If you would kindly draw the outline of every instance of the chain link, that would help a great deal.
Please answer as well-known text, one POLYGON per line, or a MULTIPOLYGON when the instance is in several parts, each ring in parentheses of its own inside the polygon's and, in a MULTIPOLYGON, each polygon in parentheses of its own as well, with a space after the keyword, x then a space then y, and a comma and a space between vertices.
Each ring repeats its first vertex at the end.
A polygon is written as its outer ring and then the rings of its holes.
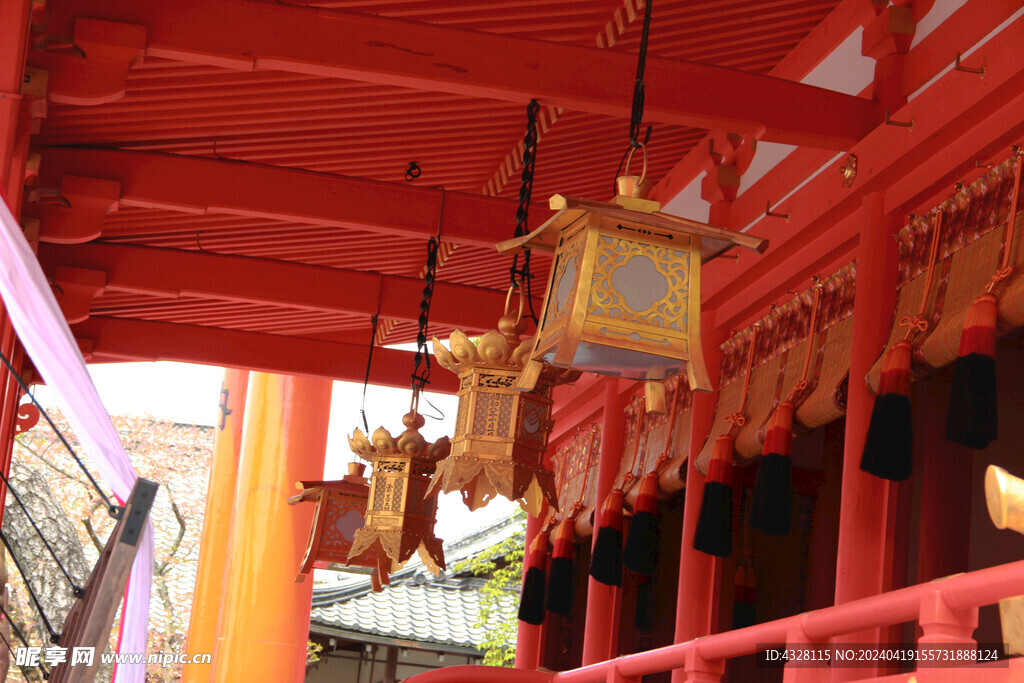
MULTIPOLYGON (((528 233, 528 211, 531 203, 538 137, 537 132, 537 116, 540 108, 537 100, 532 99, 527 107, 527 128, 524 137, 524 148, 522 160, 521 184, 519 192, 519 203, 516 213, 516 224, 514 237, 522 237, 528 233)), ((510 270, 510 287, 517 289, 521 286, 525 286, 529 312, 526 317, 531 318, 537 325, 538 319, 533 308, 532 285, 532 275, 530 267, 531 251, 525 248, 522 252, 522 268, 519 267, 520 253, 515 254, 510 270)))

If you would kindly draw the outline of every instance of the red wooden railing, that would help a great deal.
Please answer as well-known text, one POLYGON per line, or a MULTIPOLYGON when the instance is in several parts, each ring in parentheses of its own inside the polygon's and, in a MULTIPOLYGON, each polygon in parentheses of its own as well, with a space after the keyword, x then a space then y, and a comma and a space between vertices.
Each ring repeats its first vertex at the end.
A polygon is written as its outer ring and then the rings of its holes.
MULTIPOLYGON (((685 683, 717 683, 721 679, 726 659, 757 653, 769 646, 828 644, 832 639, 874 628, 914 621, 920 626, 919 649, 935 649, 953 652, 976 645, 972 635, 978 624, 978 608, 1008 597, 1024 594, 1024 560, 949 577, 778 620, 621 657, 572 670, 554 673, 473 666, 450 667, 420 674, 407 680, 417 683, 481 683, 638 683, 642 675, 675 670, 685 671, 685 683)), ((867 670, 861 680, 930 683, 952 683, 966 680, 999 683, 1024 680, 1024 657, 968 667, 921 667, 914 673, 872 677, 867 670)), ((784 683, 816 683, 830 681, 834 671, 827 666, 810 668, 786 665, 784 683)))

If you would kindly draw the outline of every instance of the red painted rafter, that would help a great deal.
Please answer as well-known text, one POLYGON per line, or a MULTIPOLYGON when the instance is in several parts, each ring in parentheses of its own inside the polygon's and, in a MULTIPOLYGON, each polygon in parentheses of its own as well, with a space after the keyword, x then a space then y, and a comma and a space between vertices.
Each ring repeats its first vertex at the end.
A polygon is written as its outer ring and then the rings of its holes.
MULTIPOLYGON (((56 274, 59 267, 105 272, 105 292, 129 292, 169 298, 188 297, 263 304, 323 312, 374 315, 379 304, 382 317, 413 321, 418 319, 424 281, 418 279, 246 257, 129 245, 92 243, 72 246, 43 244, 39 250, 39 260, 45 272, 63 287, 56 274)), ((437 281, 434 289, 430 319, 442 325, 461 326, 468 332, 484 331, 493 327, 504 309, 505 292, 437 281)), ((537 300, 534 307, 539 310, 542 302, 537 300)))
MULTIPOLYGON (((71 327, 88 362, 115 362, 163 360, 243 368, 276 373, 319 376, 344 381, 363 382, 366 365, 366 346, 199 326, 109 318, 95 317, 71 327)), ((413 352, 380 348, 375 351, 370 378, 371 384, 409 388, 413 362, 413 352)), ((444 393, 456 393, 457 376, 441 371, 432 374, 429 390, 444 393)))
MULTIPOLYGON (((514 220, 516 203, 512 200, 454 192, 240 162, 118 150, 77 148, 49 148, 42 150, 40 181, 44 187, 59 188, 63 176, 97 178, 121 182, 120 205, 164 209, 197 214, 225 214, 337 227, 425 239, 440 232, 446 241, 490 247, 496 242, 508 238, 514 220)), ((551 213, 540 204, 530 210, 539 223, 551 213)), ((179 226, 182 232, 195 232, 195 228, 186 221, 179 226)))
MULTIPOLYGON (((54 0, 46 5, 50 15, 46 30, 53 35, 75 35, 77 18, 89 18, 145 27, 145 55, 244 71, 277 70, 524 103, 534 96, 545 105, 628 118, 630 103, 622 94, 630 92, 635 73, 635 57, 616 51, 556 44, 386 18, 240 0, 190 0, 167 5, 159 3, 121 3, 98 10, 89 0, 54 0), (600 74, 600 78, 581 78, 580 74, 600 74)), ((836 148, 847 147, 865 135, 882 118, 875 102, 776 78, 701 64, 649 57, 647 64, 646 118, 661 123, 732 131, 778 142, 836 148)), ((64 97, 59 88, 88 90, 87 96, 102 102, 97 89, 57 73, 50 80, 55 96, 64 97)), ((45 58, 53 73, 62 70, 59 60, 45 58)), ((120 42, 135 46, 134 32, 120 42)))

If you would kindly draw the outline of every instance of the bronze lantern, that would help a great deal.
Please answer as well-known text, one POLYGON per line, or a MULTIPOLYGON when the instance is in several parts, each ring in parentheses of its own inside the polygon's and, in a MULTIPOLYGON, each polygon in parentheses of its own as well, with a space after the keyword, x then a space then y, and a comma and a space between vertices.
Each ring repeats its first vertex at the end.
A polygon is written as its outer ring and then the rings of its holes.
POLYGON ((373 569, 374 588, 379 589, 380 582, 387 583, 392 561, 372 548, 354 558, 349 555, 356 531, 364 525, 370 487, 367 479, 363 477, 365 465, 358 463, 349 463, 349 473, 340 481, 302 481, 298 483, 303 492, 287 500, 293 505, 303 502, 316 502, 314 519, 306 554, 296 579, 297 583, 303 582, 314 566, 315 562, 330 562, 373 569))
POLYGON ((767 240, 662 213, 659 203, 640 197, 642 188, 633 175, 619 178, 619 195, 610 203, 553 195, 549 206, 558 213, 532 233, 497 244, 500 252, 513 252, 528 248, 555 252, 536 341, 519 388, 527 391, 543 364, 647 381, 649 385, 685 370, 692 390, 711 390, 700 341, 700 265, 737 245, 761 253, 767 248, 767 240))
POLYGON ((439 464, 430 490, 461 491, 464 502, 471 511, 485 506, 496 494, 517 502, 529 514, 538 517, 544 498, 556 509, 558 504, 553 474, 543 463, 551 426, 552 387, 558 382, 575 380, 579 373, 566 373, 553 368, 541 373, 529 391, 517 391, 516 386, 532 346, 519 338, 525 327, 517 317, 506 313, 499 321, 499 330, 489 330, 475 343, 458 329, 450 336, 448 350, 434 337, 433 342, 434 355, 441 366, 459 375, 460 381, 458 410, 450 455, 439 464))
POLYGON ((357 428, 349 440, 352 451, 373 464, 365 525, 355 533, 349 557, 357 557, 371 549, 390 558, 395 568, 404 564, 416 550, 425 565, 436 576, 445 566, 442 543, 434 534, 438 498, 427 493, 437 462, 449 454, 451 445, 447 436, 429 444, 418 431, 424 424, 424 418, 414 409, 402 418, 406 430, 395 439, 384 427, 377 428, 369 441, 357 428))

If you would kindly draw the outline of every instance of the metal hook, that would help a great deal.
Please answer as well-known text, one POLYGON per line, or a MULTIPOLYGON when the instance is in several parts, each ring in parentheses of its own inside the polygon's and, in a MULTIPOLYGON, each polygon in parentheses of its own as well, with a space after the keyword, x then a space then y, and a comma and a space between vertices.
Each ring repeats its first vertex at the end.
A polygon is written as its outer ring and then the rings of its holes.
POLYGON ((961 66, 961 53, 957 52, 956 58, 954 66, 954 70, 979 75, 979 78, 984 78, 985 74, 985 67, 983 66, 979 68, 972 68, 961 66))
POLYGON ((907 128, 912 131, 914 127, 914 120, 912 119, 908 122, 895 121, 890 118, 890 111, 887 107, 886 111, 884 124, 888 125, 907 128))
POLYGON ((782 213, 776 213, 771 211, 771 204, 770 200, 766 201, 766 206, 764 215, 765 217, 784 218, 788 223, 790 219, 790 212, 782 213))

